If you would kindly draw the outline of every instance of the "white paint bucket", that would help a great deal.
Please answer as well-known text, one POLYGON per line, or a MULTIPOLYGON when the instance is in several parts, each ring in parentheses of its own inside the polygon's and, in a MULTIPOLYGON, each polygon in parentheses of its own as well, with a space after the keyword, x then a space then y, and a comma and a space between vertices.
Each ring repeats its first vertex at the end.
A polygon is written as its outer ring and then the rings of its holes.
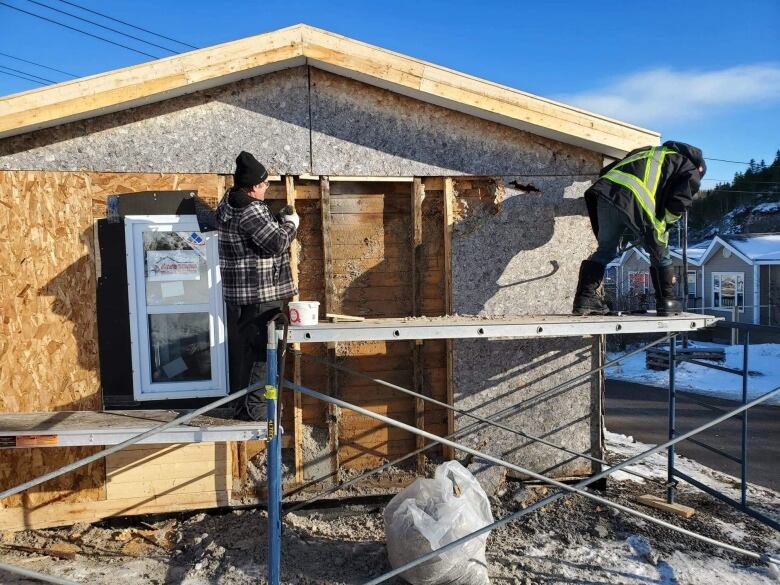
POLYGON ((290 302, 288 306, 290 322, 291 325, 304 325, 302 326, 316 325, 318 322, 319 307, 320 303, 316 301, 297 301, 290 302))

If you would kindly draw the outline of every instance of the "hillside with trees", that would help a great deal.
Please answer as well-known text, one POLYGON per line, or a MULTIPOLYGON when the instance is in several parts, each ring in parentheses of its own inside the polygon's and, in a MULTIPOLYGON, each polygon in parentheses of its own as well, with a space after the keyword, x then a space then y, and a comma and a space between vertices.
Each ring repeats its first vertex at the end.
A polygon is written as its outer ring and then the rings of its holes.
POLYGON ((731 183, 720 183, 709 189, 701 191, 696 197, 689 214, 689 237, 691 242, 697 242, 719 234, 723 235, 755 233, 780 232, 780 149, 769 166, 764 160, 757 162, 752 159, 746 171, 736 173, 731 183))

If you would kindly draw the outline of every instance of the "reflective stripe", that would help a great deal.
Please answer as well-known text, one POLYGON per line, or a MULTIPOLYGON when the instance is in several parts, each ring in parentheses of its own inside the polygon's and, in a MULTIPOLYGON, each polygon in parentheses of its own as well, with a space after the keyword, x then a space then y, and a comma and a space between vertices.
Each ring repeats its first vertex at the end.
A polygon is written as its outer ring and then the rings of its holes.
POLYGON ((648 190, 652 195, 654 200, 661 173, 663 162, 667 154, 675 151, 665 148, 653 149, 654 151, 653 155, 648 162, 645 174, 645 184, 648 190))
POLYGON ((667 224, 674 223, 678 221, 681 217, 681 215, 678 215, 666 210, 664 219, 667 224))
POLYGON ((654 194, 648 191, 644 183, 634 176, 625 172, 613 169, 604 175, 604 178, 623 186, 630 190, 649 218, 655 230, 659 240, 665 243, 668 238, 666 234, 666 223, 662 220, 658 220, 655 215, 655 205, 654 194))
POLYGON ((645 159, 649 156, 650 150, 647 150, 633 155, 621 161, 617 164, 611 170, 617 169, 621 167, 636 161, 645 159))
POLYGON ((664 147, 652 147, 647 150, 631 156, 620 162, 602 177, 625 187, 631 191, 653 225, 658 240, 664 244, 668 243, 667 223, 672 223, 678 220, 680 216, 665 211, 665 217, 662 221, 656 218, 655 198, 661 173, 663 162, 667 154, 677 152, 664 147), (646 160, 642 181, 637 176, 617 169, 624 166, 642 160, 646 160))

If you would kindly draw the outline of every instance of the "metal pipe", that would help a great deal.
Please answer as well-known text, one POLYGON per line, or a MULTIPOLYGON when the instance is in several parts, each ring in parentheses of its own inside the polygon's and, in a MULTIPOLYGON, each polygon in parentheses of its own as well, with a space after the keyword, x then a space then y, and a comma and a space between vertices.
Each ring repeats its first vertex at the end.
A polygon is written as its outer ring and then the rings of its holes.
POLYGON ((679 391, 677 398, 681 400, 694 403, 704 407, 718 413, 723 413, 727 412, 727 410, 709 403, 705 400, 700 399, 691 393, 683 391, 679 391))
POLYGON ((741 464, 741 459, 734 456, 718 448, 712 446, 702 441, 697 440, 689 437, 688 441, 699 446, 728 459, 738 464, 741 464))
POLYGON ((3 571, 20 575, 27 578, 57 585, 79 585, 78 583, 62 578, 52 576, 13 565, 0 562, 0 571, 3 571))
MULTIPOLYGON (((488 425, 493 426, 572 455, 605 465, 610 465, 607 461, 590 455, 586 453, 581 453, 527 433, 488 418, 480 416, 446 403, 408 389, 337 364, 317 356, 300 353, 303 357, 355 376, 395 390, 476 420, 488 425)), ((627 472, 648 481, 658 481, 653 478, 636 472, 627 472)))
POLYGON ((676 359, 680 361, 694 364, 700 366, 741 376, 742 374, 742 370, 719 365, 706 362, 693 358, 682 356, 676 359))
POLYGON ((780 531, 780 523, 773 519, 747 506, 742 506, 740 502, 721 493, 695 479, 679 470, 675 470, 675 475, 690 484, 702 491, 728 504, 761 522, 771 527, 776 530, 780 531))
MULTIPOLYGON (((676 337, 672 336, 670 340, 669 359, 669 375, 668 428, 668 439, 672 441, 675 437, 676 399, 675 393, 676 389, 675 385, 676 363, 676 337)), ((673 505, 675 497, 674 473, 675 455, 675 447, 673 443, 668 449, 667 458, 667 502, 673 505)))
MULTIPOLYGON (((336 398, 330 397, 311 389, 288 381, 287 386, 297 391, 312 397, 353 411, 414 434, 438 441, 445 445, 481 458, 549 484, 571 493, 576 493, 599 503, 625 512, 650 522, 697 539, 758 560, 766 560, 780 565, 780 559, 757 553, 692 532, 586 491, 582 488, 626 466, 653 454, 706 429, 757 404, 764 402, 780 392, 779 387, 728 413, 661 445, 656 446, 613 467, 571 486, 520 466, 458 443, 440 437, 336 398)), ((364 585, 371 585, 382 582, 420 563, 485 532, 486 527, 442 547, 425 556, 415 560, 364 585)), ((545 499, 551 501, 565 495, 562 491, 545 499)), ((527 512, 532 506, 520 512, 527 512)))
MULTIPOLYGON (((747 443, 748 439, 747 428, 748 424, 747 417, 747 411, 743 411, 741 419, 742 426, 741 431, 741 501, 743 508, 747 506, 747 443)), ((742 388, 742 403, 746 404, 748 395, 748 380, 749 372, 748 365, 749 346, 750 330, 744 332, 743 361, 742 388)))
MULTIPOLYGON (((311 498, 288 509, 285 513, 291 513, 325 496, 355 484, 367 478, 419 454, 440 444, 437 439, 420 448, 374 469, 368 471, 348 481, 327 489, 311 498)), ((585 379, 625 359, 642 352, 649 348, 664 342, 671 338, 671 333, 661 338, 612 360, 606 362, 600 366, 584 374, 579 375, 548 390, 543 394, 548 394, 567 389, 567 386, 573 386, 585 379)), ((472 423, 444 437, 450 439, 466 435, 482 427, 484 423, 472 423)), ((499 411, 489 418, 493 420, 506 416, 523 409, 523 406, 513 405, 499 411)), ((311 481, 308 485, 312 485, 330 477, 334 474, 331 473, 311 481)), ((299 492, 300 488, 287 493, 289 495, 299 492)), ((652 477, 651 482, 659 482, 652 477)))
POLYGON ((137 443, 156 434, 186 423, 198 416, 243 396, 249 392, 264 388, 264 383, 251 385, 244 389, 219 399, 174 420, 160 425, 118 444, 103 450, 12 488, 0 492, 0 500, 16 494, 55 478, 119 451, 126 447, 137 443))
POLYGON ((277 360, 278 344, 275 320, 270 320, 267 325, 266 372, 266 386, 268 437, 267 479, 268 499, 268 577, 269 585, 279 585, 280 581, 281 555, 281 427, 277 415, 277 407, 281 401, 281 397, 278 393, 278 381, 279 377, 277 360))
MULTIPOLYGON (((688 281, 688 212, 683 210, 682 227, 682 246, 682 260, 683 296, 682 302, 683 312, 687 311, 688 307, 689 288, 688 281)), ((687 333, 682 335, 683 348, 688 348, 689 346, 687 333)))

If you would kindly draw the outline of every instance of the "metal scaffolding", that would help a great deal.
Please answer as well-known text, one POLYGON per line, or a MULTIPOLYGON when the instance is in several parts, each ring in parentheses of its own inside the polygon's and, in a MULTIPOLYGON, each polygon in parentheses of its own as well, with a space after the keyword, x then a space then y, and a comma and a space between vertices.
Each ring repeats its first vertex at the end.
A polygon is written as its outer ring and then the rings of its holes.
MULTIPOLYGON (((193 412, 147 430, 91 456, 1 493, 0 499, 20 492, 129 446, 184 424, 202 414, 263 387, 268 406, 267 434, 268 446, 268 584, 279 585, 281 578, 281 531, 282 509, 280 400, 284 389, 288 388, 337 406, 348 409, 428 439, 427 445, 390 463, 366 472, 359 477, 329 489, 290 509, 298 509, 327 494, 352 484, 437 445, 445 445, 524 474, 561 490, 530 506, 370 581, 366 585, 380 583, 488 531, 526 515, 562 497, 574 493, 634 516, 730 551, 780 566, 780 560, 765 553, 752 551, 700 535, 587 491, 587 486, 658 452, 666 450, 669 464, 668 480, 664 483, 670 503, 674 498, 677 478, 684 480, 776 528, 777 524, 747 506, 746 440, 747 410, 780 394, 779 387, 751 401, 747 400, 747 334, 745 338, 744 369, 731 372, 743 375, 743 400, 740 406, 699 427, 678 436, 675 430, 675 367, 680 358, 674 353, 678 334, 716 325, 717 318, 705 315, 683 314, 675 317, 639 316, 609 316, 584 318, 559 316, 504 319, 454 318, 372 320, 356 323, 336 323, 286 329, 282 336, 274 323, 269 324, 266 381, 215 401, 193 412), (588 453, 580 453, 500 422, 505 416, 522 409, 514 405, 488 417, 483 417, 394 384, 375 379, 337 364, 326 362, 327 366, 347 371, 351 375, 366 377, 382 385, 470 417, 475 421, 448 436, 440 437, 279 377, 279 359, 293 343, 376 340, 386 341, 427 339, 575 337, 579 336, 661 332, 663 337, 545 391, 555 393, 579 384, 613 364, 661 343, 669 342, 669 440, 627 460, 610 466, 574 485, 567 485, 549 477, 472 448, 454 440, 489 425, 576 456, 606 465, 605 461, 588 453), (727 419, 742 414, 743 425, 742 466, 742 502, 737 502, 693 480, 674 467, 675 445, 727 419)), ((4 564, 1 569, 52 583, 73 583, 4 564)), ((722 326, 749 327, 728 323, 722 326)), ((711 367, 706 362, 687 360, 711 367)))

